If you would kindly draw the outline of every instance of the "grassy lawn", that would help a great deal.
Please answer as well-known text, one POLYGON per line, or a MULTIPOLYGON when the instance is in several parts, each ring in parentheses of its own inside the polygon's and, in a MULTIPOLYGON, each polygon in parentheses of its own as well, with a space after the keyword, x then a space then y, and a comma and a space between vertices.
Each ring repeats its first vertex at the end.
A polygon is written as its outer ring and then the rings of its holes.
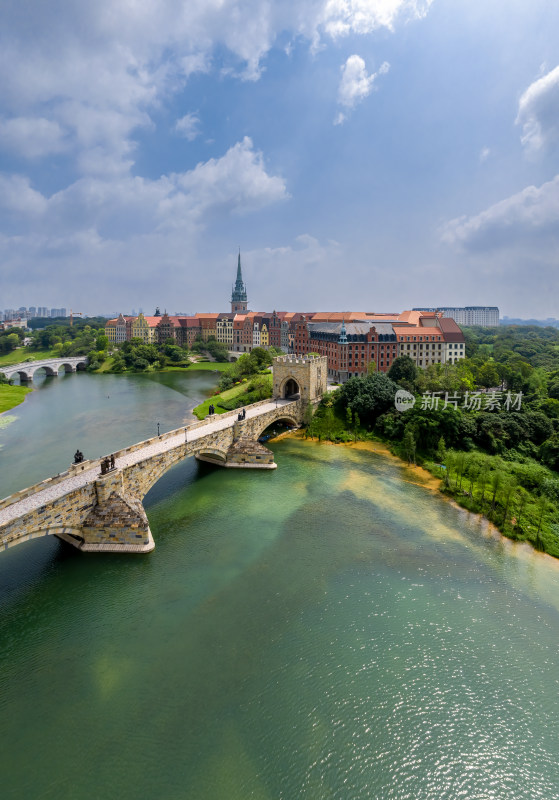
POLYGON ((14 386, 7 384, 0 384, 0 413, 10 410, 24 401, 26 394, 33 390, 30 387, 22 386, 14 386))
POLYGON ((99 369, 94 372, 99 373, 104 373, 111 372, 113 367, 114 362, 114 358, 110 355, 101 365, 99 369))
POLYGON ((205 361, 194 363, 189 367, 190 371, 197 371, 201 370, 208 371, 217 371, 221 372, 226 370, 230 366, 230 362, 210 362, 205 361))
MULTIPOLYGON (((217 405, 219 401, 223 400, 225 401, 232 400, 239 397, 247 392, 247 388, 251 380, 250 378, 219 394, 208 398, 202 403, 193 409, 193 412, 199 420, 203 420, 209 412, 209 405, 212 404, 215 406, 215 414, 221 414, 226 413, 226 409, 221 408, 217 405)), ((272 377, 271 373, 267 377, 269 378, 270 390, 272 386, 272 377)))
POLYGON ((6 354, 0 355, 0 366, 10 366, 25 361, 29 358, 33 358, 33 360, 40 360, 54 357, 58 357, 54 351, 50 349, 44 350, 32 350, 26 347, 22 347, 6 354))
POLYGON ((226 409, 219 408, 216 404, 220 399, 227 400, 233 399, 245 393, 247 383, 245 382, 234 387, 219 394, 209 398, 193 410, 193 412, 199 420, 203 420, 209 412, 209 405, 213 403, 216 407, 215 410, 217 414, 226 413, 226 409))

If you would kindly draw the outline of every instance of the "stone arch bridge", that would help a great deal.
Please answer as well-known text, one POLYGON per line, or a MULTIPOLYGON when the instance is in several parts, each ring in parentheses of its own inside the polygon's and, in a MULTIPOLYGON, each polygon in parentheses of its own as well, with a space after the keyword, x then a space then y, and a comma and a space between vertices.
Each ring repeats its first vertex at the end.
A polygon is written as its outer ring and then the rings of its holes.
POLYGON ((57 358, 34 361, 30 361, 4 367, 0 367, 0 370, 10 382, 18 374, 21 381, 31 382, 36 372, 43 369, 47 376, 57 376, 62 367, 66 373, 85 369, 87 365, 87 356, 76 356, 78 357, 57 358))
POLYGON ((285 356, 274 360, 274 397, 246 407, 244 417, 239 420, 239 410, 207 418, 113 453, 115 468, 102 475, 102 459, 72 465, 67 471, 14 494, 0 502, 0 551, 36 537, 54 534, 84 551, 146 553, 155 546, 142 503, 143 498, 160 477, 177 462, 189 456, 231 468, 275 468, 273 453, 258 442, 261 433, 273 423, 283 421, 296 428, 303 422, 309 403, 316 405, 326 389, 326 358, 285 356), (287 385, 291 388, 295 384, 299 390, 295 399, 285 397, 281 390, 287 385))

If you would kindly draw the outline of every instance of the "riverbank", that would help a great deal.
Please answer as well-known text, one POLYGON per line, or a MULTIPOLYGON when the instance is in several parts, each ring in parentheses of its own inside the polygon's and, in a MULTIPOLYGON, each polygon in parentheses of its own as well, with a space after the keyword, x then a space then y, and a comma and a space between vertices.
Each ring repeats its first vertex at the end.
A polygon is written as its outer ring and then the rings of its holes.
POLYGON ((229 362, 203 361, 191 361, 176 365, 172 364, 168 364, 163 367, 156 367, 152 364, 146 369, 141 370, 132 368, 120 369, 114 369, 114 358, 110 355, 101 365, 98 369, 92 371, 92 374, 141 374, 162 373, 169 372, 202 371, 222 373, 230 366, 229 362))
MULTIPOLYGON (((324 441, 325 444, 348 446, 377 453, 394 460, 404 467, 409 475, 413 475, 415 479, 407 481, 444 495, 456 506, 469 512, 486 523, 498 534, 510 540, 530 545, 537 550, 559 559, 558 521, 554 504, 543 495, 536 495, 533 490, 538 486, 538 476, 534 477, 529 471, 539 470, 552 475, 545 467, 507 462, 480 452, 447 454, 448 467, 434 462, 425 461, 420 465, 408 463, 398 451, 399 442, 384 441, 376 438, 372 440, 352 442, 338 442, 324 441), (484 459, 486 474, 485 478, 479 477, 484 469, 477 464, 477 459, 484 459), (499 469, 503 470, 504 478, 494 477, 499 469), (467 456, 473 461, 468 471, 467 456), (535 480, 534 486, 529 483, 535 480)), ((295 435, 302 438, 306 435, 299 430, 295 435)))
POLYGON ((24 402, 26 395, 32 391, 32 388, 25 386, 13 386, 9 384, 0 384, 0 414, 1 414, 14 408, 24 402))
POLYGON ((52 349, 36 350, 26 346, 16 348, 10 352, 0 355, 0 368, 5 367, 12 366, 19 363, 31 360, 36 361, 52 358, 59 358, 60 354, 56 351, 52 349))

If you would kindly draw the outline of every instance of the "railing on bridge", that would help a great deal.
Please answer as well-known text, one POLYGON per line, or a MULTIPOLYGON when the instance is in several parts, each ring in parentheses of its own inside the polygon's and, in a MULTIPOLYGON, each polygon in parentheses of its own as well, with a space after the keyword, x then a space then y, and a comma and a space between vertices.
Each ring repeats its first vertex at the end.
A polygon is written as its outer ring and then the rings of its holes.
MULTIPOLYGON (((88 460, 72 465, 66 470, 29 487, 14 493, 0 501, 0 510, 1 510, 44 489, 49 488, 79 473, 91 470, 99 470, 106 455, 95 459, 88 460)), ((204 420, 197 421, 150 438, 121 449, 112 453, 116 459, 120 458, 137 451, 158 441, 164 441, 182 434, 187 437, 189 431, 193 431, 208 425, 208 417, 204 420)), ((212 420, 238 418, 239 408, 213 417, 212 420)), ((275 401, 270 398, 250 404, 249 408, 257 408, 275 401)))

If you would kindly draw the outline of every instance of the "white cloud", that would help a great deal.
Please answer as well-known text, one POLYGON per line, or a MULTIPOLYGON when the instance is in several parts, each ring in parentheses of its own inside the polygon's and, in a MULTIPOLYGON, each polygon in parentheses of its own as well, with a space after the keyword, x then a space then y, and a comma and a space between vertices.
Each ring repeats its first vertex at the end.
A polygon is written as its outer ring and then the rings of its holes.
MULTIPOLYGON (((263 156, 247 136, 221 156, 199 164, 193 170, 163 176, 155 181, 122 173, 108 180, 103 176, 86 176, 48 198, 32 188, 26 177, 0 175, 0 218, 14 220, 18 235, 0 235, 0 256, 4 285, 14 291, 23 281, 48 298, 53 294, 51 274, 64 275, 64 290, 70 296, 86 298, 99 309, 107 300, 107 286, 111 286, 111 296, 133 303, 134 292, 144 296, 153 296, 155 274, 159 290, 168 298, 175 298, 179 286, 182 298, 201 292, 199 272, 186 266, 196 262, 196 251, 202 234, 213 221, 221 225, 228 216, 261 209, 288 198, 284 180, 266 169, 263 156)), ((206 288, 209 295, 215 290, 211 281, 206 288)), ((224 285, 229 285, 229 273, 223 277, 224 285)))
MULTIPOLYGON (((348 57, 344 65, 341 66, 342 76, 338 91, 338 103, 348 111, 354 108, 356 104, 364 99, 372 91, 374 82, 378 75, 385 74, 389 71, 389 64, 386 62, 383 63, 377 73, 368 74, 364 60, 359 56, 354 54, 348 57)), ((340 112, 334 120, 334 124, 340 124, 345 120, 346 116, 345 112, 340 112)))
POLYGON ((235 144, 221 159, 213 159, 197 165, 195 169, 176 177, 178 186, 192 201, 191 206, 192 214, 197 217, 211 208, 226 208, 238 213, 244 213, 284 199, 288 197, 284 181, 281 177, 268 175, 264 165, 262 152, 254 152, 252 140, 246 136, 242 142, 235 144))
POLYGON ((462 216, 447 223, 442 230, 442 241, 465 250, 480 251, 498 248, 516 248, 525 245, 531 248, 546 249, 550 246, 556 247, 559 243, 559 176, 539 187, 530 186, 506 199, 495 204, 479 214, 472 216, 462 216))
POLYGON ((288 198, 284 179, 267 173, 262 153, 255 150, 250 138, 246 137, 221 156, 198 164, 193 170, 163 176, 154 181, 125 174, 106 181, 105 177, 87 176, 48 198, 30 187, 29 180, 21 176, 0 176, 0 201, 10 213, 24 217, 33 214, 33 231, 57 237, 69 236, 79 230, 96 229, 103 238, 127 240, 134 236, 177 227, 194 233, 209 215, 224 213, 243 214, 288 198), (42 225, 37 219, 37 215, 42 215, 42 225))
POLYGON ((3 207, 6 212, 20 216, 27 217, 33 217, 44 213, 47 207, 47 201, 42 194, 31 187, 30 181, 27 177, 19 175, 4 175, 0 174, 0 207, 3 207))
MULTIPOLYGON (((346 270, 350 258, 342 245, 333 240, 322 242, 312 235, 307 233, 297 236, 293 242, 278 247, 267 247, 243 252, 243 271, 250 275, 249 288, 250 299, 253 308, 270 308, 270 303, 281 302, 278 298, 288 298, 275 310, 293 310, 296 305, 298 309, 307 310, 331 307, 332 301, 331 287, 324 279, 325 275, 339 274, 346 270), (304 276, 303 285, 297 291, 295 300, 288 280, 286 292, 286 277, 304 276), (253 301, 258 301, 260 297, 260 306, 253 301)), ((351 305, 349 298, 346 298, 345 292, 351 292, 351 286, 339 286, 339 303, 351 305)))
POLYGON ((189 112, 177 121, 174 127, 174 130, 189 141, 193 141, 201 133, 200 126, 200 119, 196 112, 189 112))
MULTIPOLYGON (((51 148, 65 145, 69 153, 77 151, 77 165, 83 172, 103 170, 110 174, 130 166, 132 149, 129 142, 137 126, 149 124, 149 112, 170 94, 183 89, 186 79, 195 72, 208 72, 216 49, 229 51, 245 79, 258 79, 264 58, 281 34, 291 40, 302 37, 318 48, 321 41, 354 34, 367 34, 378 28, 392 29, 397 21, 424 17, 433 0, 285 0, 281 4, 264 0, 144 0, 140 3, 123 0, 97 0, 93 3, 76 3, 72 0, 57 0, 53 3, 36 3, 31 18, 12 3, 0 26, 0 98, 6 118, 45 119, 67 132, 64 138, 54 139, 55 126, 50 132, 51 148), (84 132, 84 118, 98 117, 87 137, 84 132), (58 24, 51 25, 54 14, 58 24)), ((27 152, 40 156, 39 146, 27 145, 27 152)))
POLYGON ((67 148, 64 139, 64 131, 58 123, 41 117, 34 118, 22 117, 16 117, 8 120, 0 120, 0 150, 4 149, 30 159, 36 158, 61 152, 67 148))
POLYGON ((520 99, 516 123, 522 126, 522 134, 521 141, 529 151, 535 152, 559 143, 559 66, 531 84, 522 95, 520 99))
POLYGON ((428 11, 433 0, 328 0, 322 4, 317 28, 323 28, 326 33, 334 38, 352 33, 357 34, 366 34, 383 27, 392 30, 396 21, 400 18, 408 19, 413 18, 422 18, 428 11))
POLYGON ((491 151, 489 147, 485 147, 480 151, 479 158, 480 163, 484 163, 489 157, 491 155, 491 151))

